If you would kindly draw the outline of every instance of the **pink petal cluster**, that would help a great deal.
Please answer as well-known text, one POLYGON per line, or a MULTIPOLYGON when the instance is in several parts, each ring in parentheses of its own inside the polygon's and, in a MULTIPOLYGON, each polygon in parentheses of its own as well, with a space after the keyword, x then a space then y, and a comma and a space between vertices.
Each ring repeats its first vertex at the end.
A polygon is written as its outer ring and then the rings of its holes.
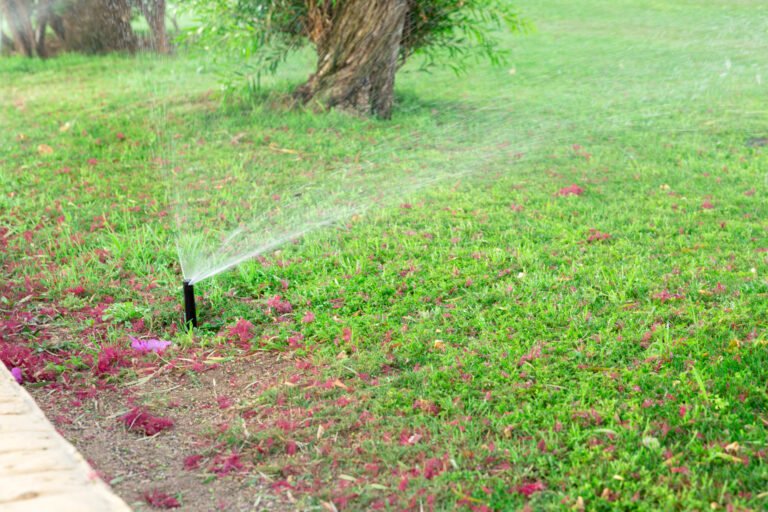
POLYGON ((140 407, 136 407, 119 418, 125 424, 128 429, 142 433, 148 436, 154 435, 162 431, 173 427, 175 423, 171 419, 154 416, 145 409, 140 407))
POLYGON ((516 488, 516 492, 525 496, 528 497, 538 492, 540 492, 546 489, 546 485, 540 481, 533 482, 529 482, 521 485, 516 488))
POLYGON ((252 339, 254 336, 253 330, 254 326, 250 321, 243 319, 238 319, 235 325, 228 329, 228 334, 230 338, 237 338, 241 342, 246 342, 252 339))
POLYGON ((276 295, 267 300, 267 306, 272 309, 276 313, 280 315, 285 314, 291 313, 293 310, 293 306, 287 301, 281 299, 283 298, 279 295, 276 295))
POLYGON ((179 508, 181 505, 178 500, 174 497, 162 491, 156 489, 151 491, 146 491, 144 494, 144 500, 153 507, 163 509, 179 508))
POLYGON ((612 236, 608 233, 604 233, 592 228, 589 231, 589 235, 586 242, 590 243, 600 241, 609 240, 612 236))
POLYGON ((142 340, 129 336, 131 340, 131 347, 138 352, 145 353, 154 352, 160 354, 170 347, 172 343, 168 341, 156 339, 142 340))
POLYGON ((566 196, 575 195, 579 196, 584 193, 584 189, 576 184, 571 185, 560 189, 557 193, 558 196, 566 196))

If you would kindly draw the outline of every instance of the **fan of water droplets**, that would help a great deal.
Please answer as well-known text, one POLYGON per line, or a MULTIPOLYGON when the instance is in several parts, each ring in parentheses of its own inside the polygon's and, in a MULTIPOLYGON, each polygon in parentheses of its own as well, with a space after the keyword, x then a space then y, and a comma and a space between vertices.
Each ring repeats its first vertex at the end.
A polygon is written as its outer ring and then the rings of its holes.
MULTIPOLYGON (((581 9, 545 7, 526 1, 519 6, 536 27, 536 33, 505 37, 511 51, 510 65, 502 69, 472 68, 464 77, 441 71, 431 75, 417 72, 418 63, 409 64, 398 76, 398 86, 404 98, 392 121, 348 120, 341 114, 286 113, 279 108, 222 101, 215 84, 214 63, 173 80, 173 69, 155 87, 157 98, 158 161, 162 161, 178 230, 178 250, 185 279, 196 283, 324 226, 332 225, 372 208, 387 207, 425 189, 461 179, 517 172, 516 167, 544 157, 545 149, 558 142, 568 143, 596 135, 605 138, 618 129, 651 130, 660 134, 708 129, 708 123, 740 117, 746 134, 764 125, 765 114, 741 106, 740 95, 764 90, 768 72, 768 8, 732 8, 727 1, 700 2, 694 19, 689 18, 683 5, 637 7, 630 2, 593 1, 581 9)), ((304 78, 311 70, 312 60, 300 57, 272 82, 304 78)))

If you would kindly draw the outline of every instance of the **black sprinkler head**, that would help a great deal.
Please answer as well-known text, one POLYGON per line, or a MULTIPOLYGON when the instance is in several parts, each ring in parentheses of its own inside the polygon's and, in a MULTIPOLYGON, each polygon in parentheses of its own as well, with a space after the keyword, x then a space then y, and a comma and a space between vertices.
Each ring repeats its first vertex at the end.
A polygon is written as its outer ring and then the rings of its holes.
POLYGON ((185 324, 194 327, 198 327, 195 301, 194 290, 194 285, 188 280, 183 280, 183 289, 185 309, 185 324))

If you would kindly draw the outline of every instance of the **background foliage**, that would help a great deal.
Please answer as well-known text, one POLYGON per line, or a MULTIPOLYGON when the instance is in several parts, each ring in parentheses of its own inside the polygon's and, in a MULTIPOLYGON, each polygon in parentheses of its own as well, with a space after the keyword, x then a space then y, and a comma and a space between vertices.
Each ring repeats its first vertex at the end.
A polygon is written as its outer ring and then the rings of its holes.
MULTIPOLYGON (((257 74, 264 72, 274 72, 290 53, 306 46, 320 44, 342 2, 335 0, 242 0, 184 0, 183 4, 196 19, 196 27, 186 33, 186 39, 200 43, 205 49, 214 49, 229 54, 236 54, 243 58, 239 72, 257 74)), ((481 57, 500 64, 509 51, 501 46, 497 37, 499 29, 519 30, 527 26, 510 2, 499 0, 410 0, 400 52, 401 64, 414 55, 421 55, 423 68, 428 68, 440 62, 458 71, 464 69, 469 59, 481 57)))

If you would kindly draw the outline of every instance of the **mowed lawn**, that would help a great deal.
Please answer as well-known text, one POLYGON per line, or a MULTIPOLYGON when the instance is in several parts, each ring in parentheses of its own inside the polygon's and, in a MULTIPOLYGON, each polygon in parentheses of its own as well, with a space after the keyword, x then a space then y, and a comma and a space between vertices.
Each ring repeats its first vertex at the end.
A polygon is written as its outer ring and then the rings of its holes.
MULTIPOLYGON (((301 54, 256 94, 219 89, 221 71, 238 64, 183 50, 167 62, 151 56, 62 56, 47 62, 0 58, 0 361, 21 370, 24 384, 69 399, 70 415, 51 418, 58 423, 107 421, 92 404, 100 397, 161 370, 186 386, 211 367, 234 365, 256 350, 285 361, 271 385, 256 396, 239 387, 215 404, 224 420, 200 424, 197 448, 161 462, 167 493, 194 511, 190 487, 175 486, 174 473, 191 472, 203 487, 220 478, 263 487, 291 508, 411 510, 765 510, 768 506, 768 113, 767 7, 757 0, 676 2, 583 0, 519 2, 536 31, 503 38, 511 53, 504 67, 471 64, 463 76, 439 68, 426 75, 411 62, 398 77, 398 107, 391 122, 283 108, 282 96, 311 72, 312 56, 301 54), (227 212, 199 212, 199 205, 174 204, 186 185, 165 163, 181 155, 253 179, 336 168, 363 159, 373 167, 423 164, 445 179, 338 226, 327 228, 198 284, 200 329, 183 328, 174 216, 187 208, 212 223, 227 212), (136 353, 128 336, 174 342, 162 356, 136 353), (456 153, 441 159, 441 147, 456 153)), ((124 392, 117 408, 139 407, 180 424, 200 413, 194 405, 124 392)), ((140 509, 142 498, 117 477, 113 488, 140 509)), ((135 434, 136 442, 162 444, 167 430, 148 440, 135 434)), ((232 203, 248 200, 244 190, 232 189, 232 203)), ((246 365, 238 376, 243 387, 252 380, 246 365)), ((118 430, 134 427, 109 417, 118 430)))

